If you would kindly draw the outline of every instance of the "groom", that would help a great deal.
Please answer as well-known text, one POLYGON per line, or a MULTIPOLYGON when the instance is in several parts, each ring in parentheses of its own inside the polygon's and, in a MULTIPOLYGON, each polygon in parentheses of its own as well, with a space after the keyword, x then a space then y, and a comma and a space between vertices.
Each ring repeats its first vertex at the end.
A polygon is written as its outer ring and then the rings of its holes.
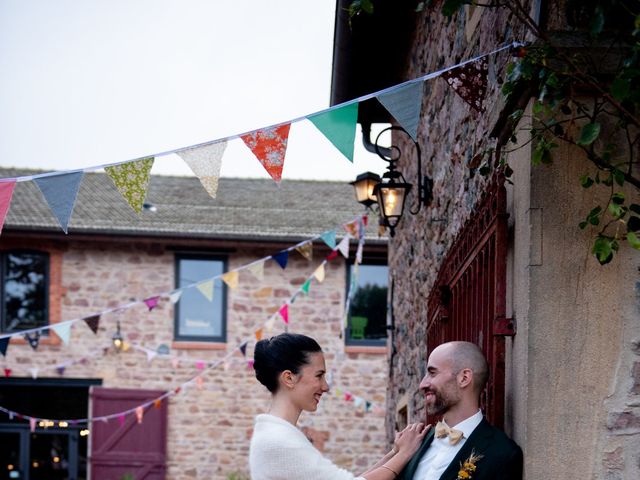
POLYGON ((454 480, 461 478, 476 480, 521 480, 523 459, 521 448, 500 430, 492 426, 485 420, 479 407, 481 394, 489 376, 487 360, 477 345, 467 342, 451 342, 440 345, 433 350, 428 359, 427 372, 420 385, 420 389, 425 394, 426 408, 429 414, 441 416, 441 421, 427 435, 422 445, 397 478, 404 480, 454 480), (470 459, 472 464, 467 463, 466 475, 460 472, 470 459), (474 461, 472 454, 481 457, 474 461))

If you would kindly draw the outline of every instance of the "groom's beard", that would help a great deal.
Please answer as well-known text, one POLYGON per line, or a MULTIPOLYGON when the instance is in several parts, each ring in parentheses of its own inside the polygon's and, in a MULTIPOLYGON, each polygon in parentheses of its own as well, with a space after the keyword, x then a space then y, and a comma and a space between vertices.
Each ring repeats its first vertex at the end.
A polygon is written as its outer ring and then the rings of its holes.
POLYGON ((434 397, 432 402, 426 404, 426 410, 429 415, 443 415, 452 407, 460 401, 460 396, 455 384, 443 385, 441 391, 440 389, 436 390, 431 389, 427 390, 427 393, 432 393, 434 397))
POLYGON ((448 403, 439 392, 431 391, 434 395, 433 403, 426 405, 426 410, 429 415, 440 415, 445 413, 451 407, 448 403))

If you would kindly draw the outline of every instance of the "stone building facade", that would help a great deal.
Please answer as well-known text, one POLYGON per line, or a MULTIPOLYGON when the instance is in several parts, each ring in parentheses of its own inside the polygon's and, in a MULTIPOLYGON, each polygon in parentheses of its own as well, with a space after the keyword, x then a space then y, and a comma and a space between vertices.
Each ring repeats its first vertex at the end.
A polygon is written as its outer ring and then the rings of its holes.
MULTIPOLYGON (((505 338, 504 428, 524 450, 526 479, 590 478, 635 480, 640 474, 640 399, 639 392, 640 290, 638 252, 623 244, 612 263, 601 267, 590 253, 591 232, 576 228, 581 216, 601 200, 597 191, 580 188, 579 176, 593 170, 580 151, 563 146, 557 150, 553 167, 532 167, 533 145, 526 144, 524 133, 517 141, 520 148, 508 157, 515 174, 506 184, 508 223, 507 237, 506 310, 515 327, 515 335, 505 338)), ((429 298, 453 244, 468 223, 474 221, 475 208, 492 179, 481 176, 470 164, 476 152, 496 144, 494 129, 505 108, 500 86, 511 54, 507 51, 489 57, 489 86, 483 114, 474 111, 440 78, 425 82, 418 141, 422 149, 424 172, 434 180, 433 202, 416 215, 405 213, 389 245, 390 280, 393 284, 393 319, 395 326, 390 357, 390 387, 388 395, 387 436, 389 440, 396 425, 425 418, 423 398, 417 388, 426 368, 429 298)), ((530 40, 523 28, 504 11, 463 6, 450 20, 440 14, 441 2, 433 2, 421 12, 407 13, 401 23, 387 22, 385 38, 407 37, 398 43, 395 58, 404 59, 394 77, 386 71, 373 91, 441 69, 516 41, 530 40)), ((375 69, 366 80, 339 62, 334 62, 334 103, 368 93, 357 89, 365 83, 370 88, 375 69)), ((545 18, 551 29, 567 29, 556 2, 529 2, 532 17, 545 18)), ((371 31, 353 26, 351 44, 334 50, 343 60, 369 41, 376 41, 371 31)), ((418 174, 414 157, 403 156, 398 166, 408 181, 415 184, 418 174)), ((384 121, 374 106, 358 119, 362 124, 384 121)), ((406 138, 398 134, 392 141, 401 146, 406 138)), ((626 195, 637 200, 637 192, 627 187, 626 195)), ((387 8, 377 2, 374 8, 387 8)))
MULTIPOLYGON (((175 341, 173 303, 164 297, 151 312, 143 303, 121 310, 122 305, 176 288, 176 255, 182 252, 214 252, 227 258, 227 271, 242 266, 336 227, 360 214, 349 185, 321 182, 285 182, 278 188, 269 181, 222 179, 217 201, 209 198, 194 178, 153 177, 147 200, 156 209, 135 217, 104 175, 88 173, 82 186, 68 237, 58 231, 33 185, 19 183, 0 242, 0 250, 24 249, 49 252, 50 322, 58 322, 103 312, 96 335, 82 321, 73 325, 68 346, 53 335, 43 339, 35 352, 22 338, 12 339, 5 358, 0 359, 1 368, 11 370, 0 386, 3 407, 15 388, 26 383, 37 393, 38 382, 69 382, 89 379, 106 388, 171 391, 199 373, 197 361, 215 362, 237 350, 223 365, 206 370, 201 388, 193 384, 168 400, 166 479, 209 479, 248 478, 248 449, 254 416, 268 409, 270 394, 257 381, 248 363, 255 341, 255 331, 295 293, 331 250, 320 241, 315 241, 312 261, 292 251, 285 270, 272 260, 266 262, 262 281, 246 271, 240 272, 238 288, 226 290, 226 342, 175 341), (127 351, 116 351, 111 342, 118 323, 125 341, 130 345, 127 351), (159 355, 149 361, 141 347, 155 351, 162 345, 169 348, 170 357, 159 355), (243 357, 237 346, 248 340, 247 358, 243 357), (248 205, 252 198, 264 198, 260 205, 248 205), (54 367, 63 363, 67 365, 62 373, 54 367), (322 214, 316 209, 330 207, 322 214)), ((306 434, 331 459, 356 473, 365 470, 385 449, 384 410, 388 370, 385 346, 345 346, 342 323, 347 287, 347 262, 341 255, 327 263, 325 281, 312 283, 308 296, 300 296, 289 308, 289 331, 304 333, 316 338, 324 349, 334 390, 324 397, 317 413, 303 415, 300 422, 306 434), (344 392, 371 403, 370 407, 345 400, 344 392)), ((365 246, 365 258, 386 259, 386 241, 373 237, 365 246)), ((19 423, 28 428, 23 420, 1 417, 0 427, 19 423)), ((21 402, 13 398, 15 410, 28 415, 47 417, 36 411, 20 411, 21 402)), ((273 335, 283 331, 284 323, 280 320, 273 326, 273 335)), ((15 176, 23 172, 5 171, 3 176, 15 176)), ((55 433, 56 425, 44 433, 55 433)))

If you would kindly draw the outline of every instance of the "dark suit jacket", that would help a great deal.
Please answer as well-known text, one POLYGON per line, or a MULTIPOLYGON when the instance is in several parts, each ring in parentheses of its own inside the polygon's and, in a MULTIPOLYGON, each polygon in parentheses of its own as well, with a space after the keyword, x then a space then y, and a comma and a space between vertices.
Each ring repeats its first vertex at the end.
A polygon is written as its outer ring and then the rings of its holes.
MULTIPOLYGON (((455 480, 460 469, 460 464, 468 458, 474 450, 476 454, 484 456, 476 464, 477 468, 471 480, 522 480, 523 457, 521 448, 500 430, 490 425, 484 418, 464 444, 451 463, 439 479, 425 479, 429 480, 455 480)), ((434 435, 433 427, 425 438, 421 446, 413 457, 400 473, 397 478, 401 480, 413 480, 413 476, 421 459, 433 441, 434 435)))

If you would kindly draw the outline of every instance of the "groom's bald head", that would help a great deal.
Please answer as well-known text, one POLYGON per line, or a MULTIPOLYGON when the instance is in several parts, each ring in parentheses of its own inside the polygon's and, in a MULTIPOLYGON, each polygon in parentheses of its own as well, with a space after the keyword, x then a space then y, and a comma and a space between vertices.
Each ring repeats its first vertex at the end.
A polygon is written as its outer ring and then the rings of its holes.
POLYGON ((484 388, 488 380, 489 374, 488 364, 482 350, 474 343, 462 341, 454 341, 439 345, 434 351, 438 351, 445 354, 450 363, 452 372, 458 372, 464 369, 470 369, 473 373, 473 390, 479 394, 484 388))

